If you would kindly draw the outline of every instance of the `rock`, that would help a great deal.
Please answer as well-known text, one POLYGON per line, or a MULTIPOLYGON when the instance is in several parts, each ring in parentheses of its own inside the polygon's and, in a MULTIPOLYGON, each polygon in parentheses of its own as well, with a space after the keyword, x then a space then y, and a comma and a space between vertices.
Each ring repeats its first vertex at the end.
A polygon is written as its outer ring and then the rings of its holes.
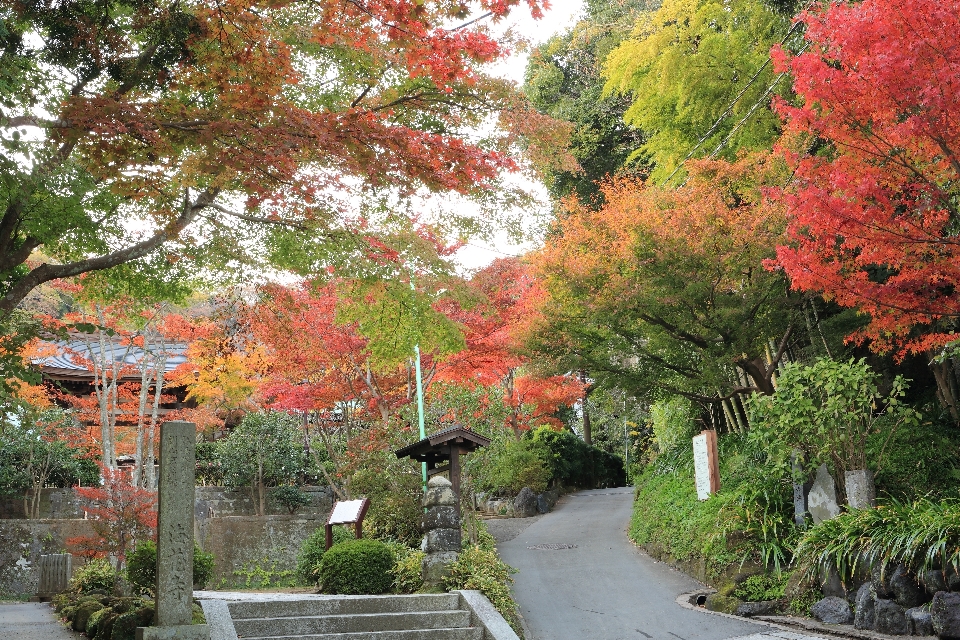
POLYGON ((834 596, 844 598, 848 595, 839 574, 835 568, 831 568, 827 570, 826 575, 821 574, 821 592, 826 596, 834 596))
POLYGON ((715 593, 707 596, 705 604, 705 608, 711 611, 714 611, 731 614, 735 613, 737 609, 744 602, 731 596, 725 596, 715 593))
POLYGON ((458 527, 457 529, 434 529, 427 532, 425 537, 426 541, 426 551, 428 554, 440 552, 458 552, 462 545, 461 531, 458 527))
POLYGON ((827 596, 813 605, 811 608, 811 614, 817 620, 825 624, 849 624, 853 621, 854 617, 848 602, 844 598, 836 596, 827 596))
POLYGON ((452 483, 442 476, 436 475, 428 481, 428 488, 423 499, 423 506, 428 508, 435 506, 455 506, 457 502, 453 489, 452 483))
POLYGON ((458 557, 458 553, 454 552, 441 552, 427 555, 422 562, 422 572, 424 583, 426 587, 432 587, 439 586, 444 578, 449 575, 449 565, 456 561, 458 557))
POLYGON ((934 634, 931 613, 927 610, 921 607, 914 607, 907 610, 905 614, 911 626, 911 631, 912 635, 921 636, 930 636, 934 634))
POLYGON ((905 609, 892 600, 888 600, 878 599, 875 604, 875 609, 876 621, 874 630, 878 633, 890 635, 909 635, 911 630, 911 626, 905 615, 905 609))
POLYGON ((930 610, 933 629, 941 640, 960 640, 960 593, 946 592, 936 592, 933 598, 930 610))
POLYGON ((874 478, 874 472, 867 470, 855 470, 845 472, 845 485, 848 505, 853 509, 868 509, 876 506, 876 494, 874 478))
POLYGON ((854 628, 861 630, 873 630, 876 624, 876 613, 875 608, 877 599, 875 589, 871 581, 861 586, 857 593, 855 614, 854 621, 854 628))
POLYGON ((813 519, 815 524, 834 518, 841 512, 837 502, 835 484, 825 464, 817 468, 816 479, 807 496, 807 508, 813 519))
POLYGON ((537 509, 538 513, 543 514, 549 512, 550 506, 544 494, 537 494, 537 509))
POLYGON ((456 529, 460 527, 460 520, 457 514, 456 506, 435 506, 427 510, 422 519, 422 530, 425 531, 442 528, 447 529, 456 529))
POLYGON ((537 495, 528 487, 524 487, 513 501, 515 517, 531 517, 538 514, 538 504, 537 495))
POLYGON ((947 577, 947 586, 949 591, 956 592, 960 592, 960 574, 957 573, 956 570, 952 570, 947 577))
POLYGON ((889 584, 891 590, 897 603, 906 609, 913 608, 925 603, 929 600, 925 591, 918 581, 916 576, 911 572, 901 565, 896 568, 890 577, 889 584))
POLYGON ((743 602, 736 607, 734 614, 738 616, 747 617, 770 615, 775 615, 780 607, 780 601, 772 600, 774 601, 743 602))
POLYGON ((876 592, 876 596, 881 599, 892 599, 894 594, 890 586, 890 579, 892 575, 896 570, 896 567, 891 565, 873 565, 871 572, 871 581, 876 592))
POLYGON ((927 593, 931 596, 939 591, 948 591, 947 577, 944 571, 940 570, 927 570, 922 575, 922 582, 927 593))

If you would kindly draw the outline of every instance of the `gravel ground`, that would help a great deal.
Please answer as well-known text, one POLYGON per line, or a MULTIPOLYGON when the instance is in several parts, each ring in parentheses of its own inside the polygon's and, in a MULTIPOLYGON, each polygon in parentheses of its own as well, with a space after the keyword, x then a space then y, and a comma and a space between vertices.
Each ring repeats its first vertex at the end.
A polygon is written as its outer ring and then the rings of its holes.
POLYGON ((526 518, 497 518, 483 519, 489 533, 493 536, 498 544, 512 540, 534 523, 540 520, 544 514, 526 518))

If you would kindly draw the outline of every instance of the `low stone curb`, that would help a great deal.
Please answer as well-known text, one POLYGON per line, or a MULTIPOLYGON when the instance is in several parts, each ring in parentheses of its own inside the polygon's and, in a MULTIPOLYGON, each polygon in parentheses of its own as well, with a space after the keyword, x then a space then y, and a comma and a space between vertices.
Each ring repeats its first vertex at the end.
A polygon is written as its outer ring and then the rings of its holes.
POLYGON ((894 636, 876 633, 872 631, 855 629, 852 625, 827 625, 811 619, 791 616, 760 616, 754 619, 779 624, 797 627, 807 630, 830 634, 838 637, 851 638, 858 640, 885 640, 898 639, 937 640, 937 636, 894 636))
POLYGON ((766 626, 788 631, 800 629, 837 638, 848 638, 856 640, 937 640, 937 636, 892 636, 854 629, 851 625, 825 625, 812 619, 789 616, 767 616, 745 617, 714 611, 692 604, 691 601, 698 596, 706 596, 717 592, 712 589, 704 589, 682 594, 676 598, 676 603, 682 607, 713 615, 740 620, 745 620, 766 626))
POLYGON ((452 593, 459 593, 464 602, 472 612, 480 626, 484 627, 484 640, 519 640, 518 636, 503 617, 480 591, 472 590, 459 590, 452 593))

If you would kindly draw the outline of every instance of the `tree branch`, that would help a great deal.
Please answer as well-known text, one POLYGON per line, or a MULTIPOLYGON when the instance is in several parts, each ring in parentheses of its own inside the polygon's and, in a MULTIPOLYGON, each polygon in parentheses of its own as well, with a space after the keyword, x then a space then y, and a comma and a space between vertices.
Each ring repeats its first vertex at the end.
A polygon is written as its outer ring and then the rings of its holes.
POLYGON ((0 318, 8 316, 34 287, 48 281, 75 276, 87 272, 108 269, 137 259, 145 256, 168 241, 178 237, 181 232, 195 220, 201 210, 212 205, 214 198, 219 194, 219 189, 207 189, 199 195, 193 203, 189 203, 189 193, 185 194, 182 210, 179 216, 164 228, 145 240, 125 248, 103 255, 60 265, 45 263, 33 269, 22 279, 14 285, 0 301, 0 318))

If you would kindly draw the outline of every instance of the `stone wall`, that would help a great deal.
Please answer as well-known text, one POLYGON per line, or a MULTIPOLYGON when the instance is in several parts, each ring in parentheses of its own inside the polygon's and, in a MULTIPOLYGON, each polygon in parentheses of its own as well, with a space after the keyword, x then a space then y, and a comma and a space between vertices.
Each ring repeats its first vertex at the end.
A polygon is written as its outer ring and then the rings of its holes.
MULTIPOLYGON (((76 497, 72 488, 47 488, 41 490, 40 509, 40 519, 82 519, 84 515, 80 507, 80 502, 76 497)), ((7 496, 1 496, 0 501, 0 519, 21 519, 25 517, 22 498, 7 496)))
POLYGON ((326 514, 319 517, 281 516, 258 517, 254 516, 235 516, 219 518, 210 518, 197 523, 197 541, 203 550, 212 553, 215 559, 214 577, 208 588, 252 587, 259 588, 287 584, 292 581, 297 562, 297 556, 304 541, 315 531, 323 528, 327 518, 326 514))
MULTIPOLYGON (((237 489, 215 486, 196 487, 196 494, 198 514, 210 514, 204 517, 214 517, 256 515, 250 488, 237 489)), ((48 488, 41 491, 40 510, 40 519, 84 519, 81 503, 71 488, 48 488)), ((333 497, 331 490, 327 487, 302 487, 311 498, 311 503, 298 510, 298 515, 309 516, 327 515, 332 507, 333 497)), ((23 501, 19 498, 5 496, 0 498, 0 519, 24 519, 23 501)), ((269 500, 271 487, 268 491, 267 514, 286 515, 287 511, 269 500)))
POLYGON ((73 519, 63 520, 25 520, 5 519, 0 521, 0 598, 36 593, 39 579, 37 567, 40 555, 64 552, 66 539, 79 536, 89 536, 94 534, 90 521, 73 519))
MULTIPOLYGON (((215 577, 207 587, 264 586, 291 580, 296 567, 297 555, 304 540, 317 529, 323 527, 332 508, 333 496, 328 487, 307 487, 303 489, 311 496, 311 504, 301 508, 294 517, 272 507, 267 517, 254 516, 254 504, 249 491, 216 487, 197 487, 195 506, 195 537, 201 548, 215 555, 215 577)), ((0 538, 0 597, 35 593, 38 583, 37 562, 41 554, 64 552, 66 538, 93 535, 91 522, 86 520, 71 489, 44 489, 41 505, 41 514, 57 514, 60 518, 31 520, 9 517, 14 514, 22 514, 22 507, 17 511, 16 506, 20 501, 7 501, 0 506, 0 538)))

